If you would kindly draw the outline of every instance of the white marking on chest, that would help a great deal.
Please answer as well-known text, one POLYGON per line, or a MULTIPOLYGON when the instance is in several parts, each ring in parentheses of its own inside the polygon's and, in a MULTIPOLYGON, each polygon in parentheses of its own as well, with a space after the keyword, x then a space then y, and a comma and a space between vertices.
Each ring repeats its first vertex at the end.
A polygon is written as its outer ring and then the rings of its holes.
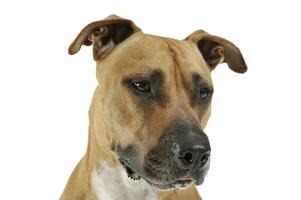
POLYGON ((101 162, 101 170, 94 169, 92 173, 92 186, 96 193, 98 200, 156 200, 156 192, 152 189, 150 185, 142 179, 138 180, 133 180, 128 177, 123 167, 122 166, 118 166, 114 168, 110 167, 106 162, 101 162))

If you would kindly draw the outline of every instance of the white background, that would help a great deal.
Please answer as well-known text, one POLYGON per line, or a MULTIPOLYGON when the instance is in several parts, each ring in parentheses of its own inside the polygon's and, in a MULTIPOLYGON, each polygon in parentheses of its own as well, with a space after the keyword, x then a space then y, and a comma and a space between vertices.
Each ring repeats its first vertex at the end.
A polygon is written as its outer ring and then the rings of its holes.
POLYGON ((232 0, 222 1, 155 1, 100 1, 58 1, 11 0, 0 2, 0 166, 0 199, 5 200, 29 199, 34 200, 48 200, 58 199, 71 172, 85 151, 88 137, 88 110, 92 94, 96 86, 95 67, 90 48, 83 48, 76 56, 68 56, 67 51, 68 46, 83 26, 95 20, 102 19, 113 13, 131 19, 147 33, 182 39, 195 30, 202 29, 225 38, 235 43, 242 51, 249 68, 245 75, 234 74, 225 64, 219 66, 213 73, 215 88, 212 115, 206 130, 210 138, 213 157, 210 171, 204 184, 198 188, 204 200, 284 200, 301 200, 301 166, 300 75, 300 53, 301 37, 300 22, 301 17, 299 1, 236 1, 232 0))

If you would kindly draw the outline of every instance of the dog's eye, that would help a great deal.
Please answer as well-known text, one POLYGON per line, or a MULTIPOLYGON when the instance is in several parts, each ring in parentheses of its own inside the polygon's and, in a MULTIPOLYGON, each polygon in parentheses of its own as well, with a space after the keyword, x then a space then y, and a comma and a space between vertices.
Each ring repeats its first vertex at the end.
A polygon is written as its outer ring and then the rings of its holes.
POLYGON ((134 88, 140 92, 146 93, 151 92, 151 88, 149 82, 147 81, 141 81, 137 82, 133 82, 133 84, 134 88))
POLYGON ((203 99, 207 98, 209 96, 210 92, 209 88, 203 87, 205 88, 201 88, 199 92, 199 96, 203 99))

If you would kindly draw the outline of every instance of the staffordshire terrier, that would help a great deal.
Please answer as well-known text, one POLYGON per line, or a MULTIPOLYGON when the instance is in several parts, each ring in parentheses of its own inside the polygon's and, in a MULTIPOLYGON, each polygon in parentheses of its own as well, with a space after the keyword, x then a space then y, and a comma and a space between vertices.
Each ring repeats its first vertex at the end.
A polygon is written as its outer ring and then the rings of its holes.
POLYGON ((87 151, 73 172, 60 199, 65 200, 201 200, 195 185, 202 184, 209 168, 211 150, 209 141, 204 129, 210 116, 211 100, 214 91, 210 73, 218 64, 226 63, 232 71, 239 73, 246 73, 247 67, 240 51, 234 44, 223 38, 209 34, 202 30, 198 30, 189 35, 185 40, 179 40, 146 34, 130 20, 111 15, 105 19, 88 24, 75 39, 69 48, 69 54, 73 55, 79 51, 82 45, 93 46, 93 56, 97 66, 96 72, 98 84, 94 94, 89 111, 89 139, 87 151))

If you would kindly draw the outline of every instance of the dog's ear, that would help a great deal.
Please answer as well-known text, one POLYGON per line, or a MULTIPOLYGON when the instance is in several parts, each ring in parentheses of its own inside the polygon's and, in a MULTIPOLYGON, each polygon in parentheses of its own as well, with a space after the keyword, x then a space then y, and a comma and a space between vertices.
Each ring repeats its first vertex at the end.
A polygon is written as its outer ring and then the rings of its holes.
POLYGON ((121 18, 115 15, 111 15, 103 20, 93 22, 84 27, 82 31, 78 35, 72 43, 69 48, 69 54, 72 55, 76 53, 80 50, 81 46, 84 45, 89 46, 93 44, 93 56, 96 61, 109 53, 113 48, 131 35, 136 32, 141 31, 131 20, 121 18))
POLYGON ((185 40, 189 40, 195 43, 211 70, 212 70, 219 64, 226 62, 231 70, 238 73, 243 73, 247 71, 247 66, 241 53, 239 49, 234 44, 227 40, 223 38, 217 36, 211 35, 202 30, 198 30, 188 36, 185 40))

